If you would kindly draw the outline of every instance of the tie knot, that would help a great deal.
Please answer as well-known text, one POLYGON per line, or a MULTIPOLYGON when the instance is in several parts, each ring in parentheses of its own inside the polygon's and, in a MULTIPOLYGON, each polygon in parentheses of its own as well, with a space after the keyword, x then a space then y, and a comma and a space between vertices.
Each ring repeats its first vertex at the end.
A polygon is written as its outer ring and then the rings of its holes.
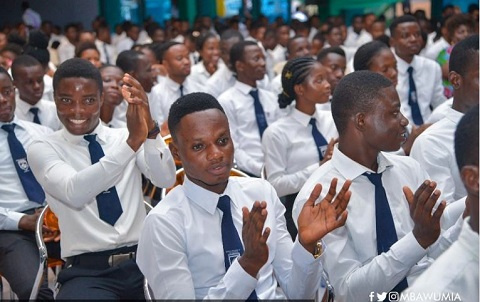
POLYGON ((39 108, 35 107, 32 107, 28 110, 35 115, 37 115, 39 111, 39 108))
POLYGON ((230 201, 230 197, 227 195, 223 195, 225 196, 221 196, 219 199, 217 206, 224 214, 227 213, 231 213, 230 201))
POLYGON ((313 125, 312 126, 316 127, 316 119, 315 118, 311 118, 309 122, 309 124, 313 125))
POLYGON ((12 123, 10 124, 5 124, 1 126, 2 129, 9 133, 15 132, 14 131, 14 127, 15 129, 16 124, 12 123))
POLYGON ((84 137, 85 141, 86 139, 89 143, 96 142, 96 134, 88 134, 90 135, 85 135, 84 137))
POLYGON ((368 173, 366 172, 362 174, 364 175, 368 178, 370 182, 376 186, 381 185, 379 186, 383 186, 382 183, 381 179, 382 177, 382 173, 368 173))
POLYGON ((410 65, 407 69, 408 73, 411 74, 413 73, 413 67, 411 66, 410 65))
POLYGON ((258 90, 254 89, 252 89, 249 93, 255 100, 258 99, 258 90))

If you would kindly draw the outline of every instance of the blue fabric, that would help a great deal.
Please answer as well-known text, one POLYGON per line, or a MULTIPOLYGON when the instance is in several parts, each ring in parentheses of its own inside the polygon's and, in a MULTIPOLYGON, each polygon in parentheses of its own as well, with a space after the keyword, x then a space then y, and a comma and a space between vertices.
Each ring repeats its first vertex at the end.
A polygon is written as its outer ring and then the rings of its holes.
POLYGON ((268 126, 263 108, 261 104, 259 99, 258 90, 252 90, 248 93, 253 97, 254 101, 254 106, 256 119, 260 134, 260 137, 262 137, 265 130, 268 126))
POLYGON ((183 89, 184 89, 183 85, 180 85, 179 90, 180 88, 180 97, 183 97, 184 96, 184 92, 183 89))
MULTIPOLYGON (((381 180, 382 174, 380 173, 363 173, 375 187, 375 212, 376 224, 377 246, 377 251, 378 255, 388 251, 393 244, 399 240, 397 236, 393 218, 386 194, 386 193, 381 180)), ((392 291, 401 292, 408 287, 407 279, 405 278, 393 288, 392 291)))
POLYGON ((325 148, 321 148, 328 145, 328 143, 324 137, 319 131, 316 125, 316 119, 312 117, 309 123, 312 125, 312 135, 314 139, 317 149, 319 156, 319 161, 323 160, 324 156, 324 152, 322 152, 322 149, 327 149, 325 148))
MULTIPOLYGON (((224 258, 225 266, 226 272, 236 258, 241 256, 244 252, 243 246, 237 231, 234 225, 231 210, 230 196, 225 195, 220 197, 217 207, 223 212, 221 227, 222 231, 222 240, 224 252, 224 258)), ((254 290, 249 297, 248 300, 258 300, 255 290, 254 290)))
POLYGON ((29 166, 27 159, 26 153, 21 143, 17 138, 14 131, 16 124, 12 123, 13 124, 4 124, 1 128, 8 133, 7 139, 11 154, 13 162, 22 185, 27 196, 29 200, 41 204, 43 204, 45 200, 45 194, 42 188, 35 178, 29 166))
POLYGON ((413 77, 413 68, 411 65, 407 70, 409 74, 409 88, 408 103, 411 108, 412 116, 413 120, 416 125, 422 125, 424 122, 419 108, 417 95, 416 86, 413 77))
POLYGON ((41 124, 38 114, 39 109, 35 107, 32 107, 28 110, 34 115, 33 122, 37 124, 41 124))
MULTIPOLYGON (((113 226, 116 222, 123 212, 121 205, 115 186, 114 186, 96 196, 98 210, 100 219, 108 223, 113 226)), ((89 143, 89 150, 92 164, 97 163, 104 155, 103 149, 96 139, 96 134, 91 135, 85 135, 84 137, 89 143)))

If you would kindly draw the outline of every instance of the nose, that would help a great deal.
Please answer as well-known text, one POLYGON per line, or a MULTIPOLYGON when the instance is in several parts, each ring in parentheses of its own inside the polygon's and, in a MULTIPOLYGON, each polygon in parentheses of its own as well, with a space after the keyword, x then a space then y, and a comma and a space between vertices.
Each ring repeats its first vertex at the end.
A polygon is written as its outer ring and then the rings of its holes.
POLYGON ((70 111, 76 114, 81 113, 84 111, 84 106, 80 103, 82 102, 74 101, 73 105, 70 107, 70 111))
POLYGON ((208 161, 211 161, 216 162, 221 160, 223 156, 223 153, 221 149, 216 144, 212 144, 208 149, 207 158, 208 161))
POLYGON ((400 122, 402 126, 402 127, 406 127, 409 123, 409 120, 401 113, 400 112, 401 117, 401 121, 400 122))

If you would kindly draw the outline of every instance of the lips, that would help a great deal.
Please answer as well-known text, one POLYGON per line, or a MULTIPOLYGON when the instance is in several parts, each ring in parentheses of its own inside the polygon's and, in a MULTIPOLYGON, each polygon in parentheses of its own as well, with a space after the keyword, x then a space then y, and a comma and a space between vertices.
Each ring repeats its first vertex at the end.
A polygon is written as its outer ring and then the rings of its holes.
POLYGON ((228 165, 225 163, 218 163, 220 164, 215 164, 209 167, 208 171, 212 174, 219 176, 217 175, 222 175, 227 173, 229 169, 228 170, 228 165))
POLYGON ((69 119, 69 122, 75 125, 81 125, 87 121, 86 119, 69 119))

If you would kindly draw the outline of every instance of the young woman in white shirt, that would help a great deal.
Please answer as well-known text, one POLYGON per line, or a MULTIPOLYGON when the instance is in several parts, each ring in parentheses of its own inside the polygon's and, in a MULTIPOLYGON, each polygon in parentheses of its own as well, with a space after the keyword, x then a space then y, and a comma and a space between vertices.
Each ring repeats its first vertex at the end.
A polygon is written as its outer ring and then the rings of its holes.
POLYGON ((310 57, 302 57, 288 61, 282 72, 282 84, 283 90, 278 99, 280 109, 289 106, 294 106, 289 114, 268 127, 263 136, 262 143, 265 159, 265 172, 267 180, 274 186, 279 197, 283 197, 286 208, 287 226, 292 237, 296 237, 296 230, 291 217, 291 211, 296 195, 308 178, 318 166, 329 160, 333 149, 334 141, 338 134, 330 112, 316 109, 316 105, 328 102, 330 95, 330 85, 327 80, 328 69, 310 57), (324 138, 324 144, 317 145, 312 133, 312 119, 314 119, 315 126, 324 138))
POLYGON ((215 34, 207 33, 200 36, 196 42, 196 48, 200 55, 200 61, 194 65, 193 64, 192 71, 190 77, 194 79, 194 81, 201 85, 206 85, 208 78, 216 72, 219 66, 220 54, 219 38, 215 34))

